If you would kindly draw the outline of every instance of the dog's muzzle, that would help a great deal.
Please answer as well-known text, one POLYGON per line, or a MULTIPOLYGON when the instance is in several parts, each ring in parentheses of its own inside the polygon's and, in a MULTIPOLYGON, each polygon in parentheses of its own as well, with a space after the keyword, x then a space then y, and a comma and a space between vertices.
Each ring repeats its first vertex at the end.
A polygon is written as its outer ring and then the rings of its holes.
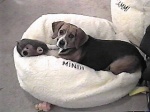
POLYGON ((67 54, 74 49, 70 48, 64 49, 60 48, 59 50, 59 54, 67 54))
POLYGON ((59 48, 59 54, 68 54, 71 50, 72 52, 72 48, 67 48, 66 44, 67 46, 67 44, 65 40, 63 39, 59 40, 58 39, 57 45, 59 48))
POLYGON ((58 44, 58 47, 63 48, 64 48, 65 44, 65 41, 64 40, 60 40, 58 44))

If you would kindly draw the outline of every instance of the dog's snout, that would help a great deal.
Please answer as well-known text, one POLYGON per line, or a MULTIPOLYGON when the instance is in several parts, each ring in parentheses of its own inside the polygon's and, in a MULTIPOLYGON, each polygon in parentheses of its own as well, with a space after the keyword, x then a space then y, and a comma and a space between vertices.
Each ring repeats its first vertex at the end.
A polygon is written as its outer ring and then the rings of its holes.
POLYGON ((62 47, 65 45, 65 41, 63 40, 62 39, 59 43, 59 46, 62 47))

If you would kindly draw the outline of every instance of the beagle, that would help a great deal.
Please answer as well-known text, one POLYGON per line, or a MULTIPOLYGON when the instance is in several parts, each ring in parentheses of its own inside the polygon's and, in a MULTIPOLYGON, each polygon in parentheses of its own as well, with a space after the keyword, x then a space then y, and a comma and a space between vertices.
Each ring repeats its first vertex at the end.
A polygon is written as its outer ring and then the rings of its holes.
POLYGON ((59 56, 66 59, 72 60, 87 66, 96 70, 96 71, 101 70, 111 71, 113 73, 117 75, 118 74, 122 72, 132 73, 139 69, 141 66, 143 71, 146 65, 144 59, 136 48, 136 47, 131 44, 130 43, 118 40, 104 40, 96 39, 88 35, 80 28, 72 24, 62 21, 52 22, 52 26, 53 34, 52 39, 57 39, 57 43, 56 45, 60 48, 59 51, 59 56))

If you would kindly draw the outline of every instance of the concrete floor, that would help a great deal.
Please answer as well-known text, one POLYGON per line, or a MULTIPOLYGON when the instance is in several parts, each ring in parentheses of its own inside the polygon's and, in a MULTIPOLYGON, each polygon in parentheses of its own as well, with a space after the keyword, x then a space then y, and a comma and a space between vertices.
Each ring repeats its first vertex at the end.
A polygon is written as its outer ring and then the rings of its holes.
MULTIPOLYGON (((110 0, 0 0, 0 88, 4 88, 0 90, 0 112, 37 112, 34 108, 34 104, 38 102, 40 102, 34 98, 20 88, 17 78, 16 73, 14 66, 13 59, 13 49, 16 44, 16 40, 20 39, 24 31, 28 28, 31 23, 39 17, 44 14, 53 13, 72 13, 81 14, 98 17, 103 18, 110 20, 111 20, 110 5, 110 0)), ((103 106, 93 108, 83 109, 67 109, 55 106, 52 111, 53 112, 111 112, 109 111, 114 112, 138 110, 147 110, 147 107, 146 96, 141 94, 136 96, 130 97, 127 96, 113 103, 103 106)))

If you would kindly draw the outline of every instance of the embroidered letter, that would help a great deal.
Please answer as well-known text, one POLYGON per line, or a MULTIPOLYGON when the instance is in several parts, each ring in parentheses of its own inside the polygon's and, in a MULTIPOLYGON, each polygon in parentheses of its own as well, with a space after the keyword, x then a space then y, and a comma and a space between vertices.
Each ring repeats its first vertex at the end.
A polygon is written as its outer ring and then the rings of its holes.
POLYGON ((81 66, 81 70, 84 70, 84 68, 85 67, 81 66))
POLYGON ((72 68, 76 68, 76 64, 72 63, 72 67, 71 65, 72 68))
POLYGON ((63 61, 63 64, 61 65, 64 65, 68 66, 68 62, 63 61))

